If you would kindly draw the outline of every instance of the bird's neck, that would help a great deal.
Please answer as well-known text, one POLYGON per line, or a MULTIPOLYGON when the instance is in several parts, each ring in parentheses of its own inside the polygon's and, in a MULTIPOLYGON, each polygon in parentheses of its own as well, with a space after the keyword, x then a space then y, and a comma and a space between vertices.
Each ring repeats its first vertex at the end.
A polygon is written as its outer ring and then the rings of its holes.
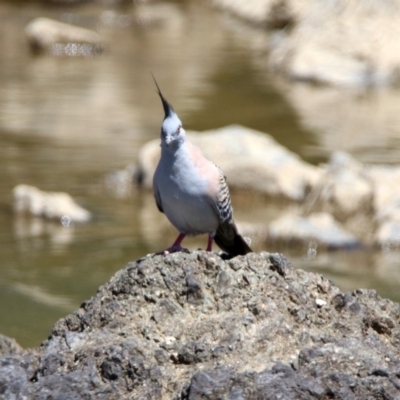
POLYGON ((164 142, 161 143, 161 155, 167 157, 172 157, 174 158, 178 156, 182 153, 185 152, 186 145, 186 141, 184 140, 179 140, 168 145, 164 142))
POLYGON ((193 165, 193 161, 191 160, 189 148, 191 144, 184 141, 178 146, 173 147, 169 146, 162 147, 161 158, 165 164, 162 165, 166 165, 169 167, 166 169, 170 169, 172 174, 175 174, 178 170, 180 174, 181 173, 185 173, 192 169, 193 165))

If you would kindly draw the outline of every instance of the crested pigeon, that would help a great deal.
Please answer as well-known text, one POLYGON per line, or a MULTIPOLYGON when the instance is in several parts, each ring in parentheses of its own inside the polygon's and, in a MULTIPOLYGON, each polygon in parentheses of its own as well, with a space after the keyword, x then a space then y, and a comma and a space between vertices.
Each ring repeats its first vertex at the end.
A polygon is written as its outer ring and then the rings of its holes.
POLYGON ((250 247, 239 233, 233 219, 230 195, 225 176, 217 166, 206 158, 199 149, 188 141, 182 123, 172 107, 163 96, 156 81, 153 76, 162 104, 165 114, 161 129, 161 156, 153 178, 153 188, 155 200, 158 208, 179 231, 179 235, 173 244, 162 253, 166 254, 183 250, 181 243, 186 235, 191 236, 202 234, 208 234, 207 251, 212 251, 213 241, 231 257, 238 255, 244 255, 252 251, 250 247))

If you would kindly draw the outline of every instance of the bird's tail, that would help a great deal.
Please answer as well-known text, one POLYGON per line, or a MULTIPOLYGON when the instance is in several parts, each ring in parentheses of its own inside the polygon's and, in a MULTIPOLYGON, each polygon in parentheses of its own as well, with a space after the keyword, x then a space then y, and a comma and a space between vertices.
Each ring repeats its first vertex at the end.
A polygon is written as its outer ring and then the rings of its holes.
POLYGON ((221 223, 217 230, 214 238, 215 242, 221 249, 229 254, 229 256, 234 257, 238 255, 244 255, 252 251, 251 249, 244 239, 238 232, 237 228, 233 220, 231 219, 221 223))

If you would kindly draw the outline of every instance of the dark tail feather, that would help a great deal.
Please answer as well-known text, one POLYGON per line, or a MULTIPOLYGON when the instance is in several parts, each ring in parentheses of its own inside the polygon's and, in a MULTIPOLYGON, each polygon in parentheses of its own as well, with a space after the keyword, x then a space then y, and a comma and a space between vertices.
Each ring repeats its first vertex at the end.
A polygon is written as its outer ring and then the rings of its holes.
POLYGON ((238 255, 244 255, 253 251, 251 249, 243 238, 238 232, 237 228, 234 222, 231 220, 223 223, 217 228, 216 234, 214 238, 215 242, 221 249, 229 254, 229 256, 234 257, 238 255))

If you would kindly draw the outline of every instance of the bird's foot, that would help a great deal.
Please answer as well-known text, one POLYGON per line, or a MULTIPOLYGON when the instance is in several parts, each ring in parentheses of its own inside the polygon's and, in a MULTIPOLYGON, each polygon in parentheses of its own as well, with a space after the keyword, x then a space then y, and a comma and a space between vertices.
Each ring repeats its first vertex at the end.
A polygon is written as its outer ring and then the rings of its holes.
POLYGON ((165 255, 177 252, 181 252, 190 253, 188 249, 186 248, 181 247, 181 246, 174 245, 163 251, 156 253, 156 255, 165 255))

